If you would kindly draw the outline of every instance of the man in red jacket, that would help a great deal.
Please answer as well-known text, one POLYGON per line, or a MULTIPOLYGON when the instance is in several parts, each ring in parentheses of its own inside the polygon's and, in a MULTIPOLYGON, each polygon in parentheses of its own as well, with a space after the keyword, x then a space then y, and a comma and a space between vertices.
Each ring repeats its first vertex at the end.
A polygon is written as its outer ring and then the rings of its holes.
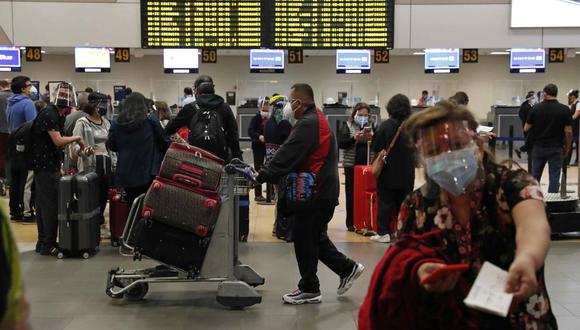
MULTIPOLYGON (((313 89, 308 84, 295 84, 291 89, 289 104, 291 110, 286 111, 290 117, 291 123, 295 118, 297 121, 290 135, 268 164, 264 165, 257 176, 257 181, 275 183, 288 174, 311 175, 315 177, 315 189, 304 194, 312 194, 312 199, 300 205, 286 203, 295 211, 294 245, 301 278, 298 289, 283 296, 283 302, 291 304, 320 303, 321 299, 317 269, 318 261, 321 261, 341 278, 336 294, 342 295, 349 289, 364 270, 364 266, 348 258, 337 249, 327 235, 328 222, 332 219, 335 207, 338 205, 339 189, 337 144, 323 113, 315 106, 313 89)), ((286 194, 279 196, 287 202, 291 199, 286 188, 286 194)), ((301 188, 297 182, 297 189, 301 188)))

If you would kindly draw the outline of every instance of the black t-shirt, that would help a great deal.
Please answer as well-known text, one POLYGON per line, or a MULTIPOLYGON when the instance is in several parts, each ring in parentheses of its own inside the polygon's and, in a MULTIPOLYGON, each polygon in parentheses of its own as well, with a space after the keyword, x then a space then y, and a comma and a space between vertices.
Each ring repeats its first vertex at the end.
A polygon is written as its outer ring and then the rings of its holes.
MULTIPOLYGON (((572 120, 572 124, 574 136, 577 137, 579 134, 580 129, 580 125, 579 120, 572 120)), ((580 110, 580 108, 578 105, 578 101, 570 106, 570 110, 572 117, 575 113, 575 112, 580 110)))
POLYGON ((531 131, 533 138, 533 146, 556 147, 562 147, 565 140, 565 134, 564 127, 572 125, 572 117, 569 108, 565 105, 560 103, 556 100, 545 100, 533 107, 526 122, 532 126, 531 131))
MULTIPOLYGON (((389 154, 382 172, 377 181, 377 188, 382 190, 397 189, 412 191, 414 185, 415 173, 415 151, 407 135, 402 131, 389 154)), ((378 129, 373 140, 372 149, 377 155, 383 149, 388 149, 392 140, 395 136, 400 123, 398 120, 391 118, 381 124, 378 129)))
POLYGON ((62 153, 60 149, 54 144, 47 131, 56 131, 63 132, 64 121, 64 117, 59 116, 58 111, 54 106, 48 106, 41 111, 36 119, 32 129, 32 135, 31 164, 32 169, 36 171, 59 171, 61 167, 62 153))

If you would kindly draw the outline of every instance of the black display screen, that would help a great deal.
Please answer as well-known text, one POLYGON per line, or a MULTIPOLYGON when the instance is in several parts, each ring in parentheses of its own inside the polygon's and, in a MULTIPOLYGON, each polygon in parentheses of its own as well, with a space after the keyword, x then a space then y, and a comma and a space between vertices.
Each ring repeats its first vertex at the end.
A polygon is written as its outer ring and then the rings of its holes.
POLYGON ((394 0, 306 0, 302 1, 282 0, 206 1, 163 1, 141 0, 142 48, 261 48, 327 48, 331 49, 346 48, 394 48, 394 0))
POLYGON ((249 48, 262 46, 261 10, 262 0, 218 1, 199 0, 195 1, 161 1, 141 0, 142 48, 187 48, 191 47, 200 48, 249 48))

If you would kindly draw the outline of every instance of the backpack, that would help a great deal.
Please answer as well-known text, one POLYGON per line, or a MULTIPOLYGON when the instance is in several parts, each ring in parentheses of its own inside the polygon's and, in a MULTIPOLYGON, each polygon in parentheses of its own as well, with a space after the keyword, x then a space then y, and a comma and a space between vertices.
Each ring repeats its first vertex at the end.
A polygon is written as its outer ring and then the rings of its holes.
POLYGON ((10 134, 9 139, 9 159, 15 163, 23 164, 27 164, 29 159, 32 146, 32 131, 34 124, 35 120, 31 120, 23 124, 10 134))
POLYGON ((191 104, 195 109, 196 111, 190 123, 189 140, 190 145, 198 147, 214 154, 223 159, 227 159, 226 140, 225 133, 222 124, 221 119, 218 113, 215 109, 201 109, 198 104, 195 102, 191 104))

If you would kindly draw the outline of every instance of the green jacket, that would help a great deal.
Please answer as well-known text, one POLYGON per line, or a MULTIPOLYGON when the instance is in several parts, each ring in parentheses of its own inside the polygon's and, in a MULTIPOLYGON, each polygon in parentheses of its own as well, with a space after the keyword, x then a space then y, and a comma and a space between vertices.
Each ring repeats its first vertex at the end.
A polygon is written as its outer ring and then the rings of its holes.
POLYGON ((22 322, 22 310, 24 302, 24 297, 19 260, 19 252, 10 231, 8 216, 4 206, 0 206, 0 329, 5 329, 10 328, 22 322))

